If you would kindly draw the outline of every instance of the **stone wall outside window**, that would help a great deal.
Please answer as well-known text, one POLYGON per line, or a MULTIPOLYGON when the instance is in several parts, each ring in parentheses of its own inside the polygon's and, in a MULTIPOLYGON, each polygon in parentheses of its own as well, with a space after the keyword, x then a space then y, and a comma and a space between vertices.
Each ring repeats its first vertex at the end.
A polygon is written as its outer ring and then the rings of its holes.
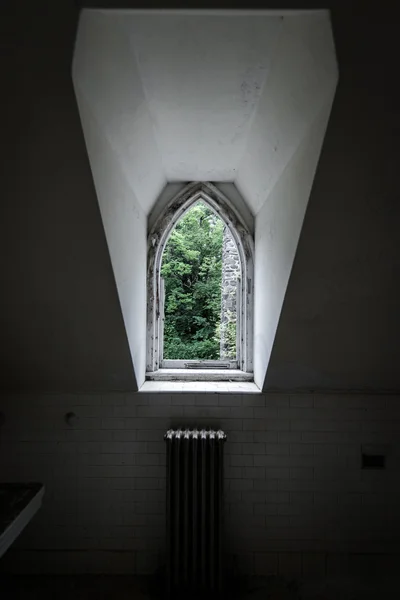
POLYGON ((221 301, 220 358, 223 360, 236 358, 236 325, 237 283, 240 278, 241 270, 239 254, 235 243, 228 227, 226 225, 224 229, 222 256, 222 276, 221 301))

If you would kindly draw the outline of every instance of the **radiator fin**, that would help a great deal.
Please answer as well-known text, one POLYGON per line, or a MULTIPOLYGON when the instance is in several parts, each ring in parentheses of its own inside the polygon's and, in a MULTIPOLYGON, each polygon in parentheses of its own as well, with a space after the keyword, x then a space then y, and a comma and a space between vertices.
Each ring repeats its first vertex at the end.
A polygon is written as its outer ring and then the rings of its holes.
POLYGON ((223 446, 226 436, 222 430, 172 429, 165 434, 167 445, 167 566, 168 596, 180 597, 189 595, 193 598, 206 593, 216 597, 222 590, 222 518, 223 496, 223 446))

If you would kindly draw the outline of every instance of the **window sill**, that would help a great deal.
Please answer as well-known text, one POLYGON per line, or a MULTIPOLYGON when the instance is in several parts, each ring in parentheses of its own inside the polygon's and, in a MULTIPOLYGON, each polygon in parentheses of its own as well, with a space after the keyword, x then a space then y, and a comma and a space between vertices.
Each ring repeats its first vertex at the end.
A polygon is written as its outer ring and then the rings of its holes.
POLYGON ((253 394, 262 392, 254 382, 246 381, 190 381, 176 380, 174 381, 146 381, 139 390, 140 393, 217 393, 253 394))
POLYGON ((236 369, 200 369, 180 368, 176 369, 172 368, 163 368, 156 371, 146 373, 146 381, 176 381, 180 382, 184 381, 199 382, 253 382, 253 373, 249 373, 236 369))
POLYGON ((153 372, 147 372, 145 382, 139 391, 142 392, 177 392, 218 393, 261 393, 258 387, 253 380, 253 373, 247 373, 240 370, 230 369, 164 369, 153 372))

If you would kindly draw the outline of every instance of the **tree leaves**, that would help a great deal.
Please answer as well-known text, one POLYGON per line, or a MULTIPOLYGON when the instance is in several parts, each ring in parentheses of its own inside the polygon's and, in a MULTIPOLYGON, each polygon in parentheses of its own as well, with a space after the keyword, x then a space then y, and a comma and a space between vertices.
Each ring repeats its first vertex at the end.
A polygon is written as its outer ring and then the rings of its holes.
POLYGON ((222 248, 224 225, 221 219, 204 203, 200 202, 189 209, 179 221, 171 234, 164 251, 161 272, 165 286, 164 359, 219 359, 220 345, 216 334, 220 323, 221 306, 222 248))

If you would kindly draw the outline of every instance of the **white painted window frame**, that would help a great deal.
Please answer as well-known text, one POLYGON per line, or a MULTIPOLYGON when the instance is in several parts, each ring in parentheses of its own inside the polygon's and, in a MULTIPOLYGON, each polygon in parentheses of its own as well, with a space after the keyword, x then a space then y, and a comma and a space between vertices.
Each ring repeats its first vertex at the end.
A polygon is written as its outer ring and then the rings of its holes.
MULTIPOLYGON (((179 220, 195 203, 202 201, 212 209, 228 227, 237 247, 241 265, 241 278, 238 294, 240 314, 238 316, 239 329, 238 334, 238 349, 237 364, 233 367, 247 373, 253 373, 253 315, 254 293, 254 240, 244 220, 227 196, 210 182, 192 182, 171 199, 151 229, 148 236, 147 259, 147 338, 146 373, 154 373, 163 367, 162 361, 163 327, 161 310, 162 284, 160 275, 163 251, 171 233, 179 220)), ((175 369, 180 367, 178 363, 182 363, 181 368, 185 368, 184 364, 191 361, 176 361, 175 369)))

